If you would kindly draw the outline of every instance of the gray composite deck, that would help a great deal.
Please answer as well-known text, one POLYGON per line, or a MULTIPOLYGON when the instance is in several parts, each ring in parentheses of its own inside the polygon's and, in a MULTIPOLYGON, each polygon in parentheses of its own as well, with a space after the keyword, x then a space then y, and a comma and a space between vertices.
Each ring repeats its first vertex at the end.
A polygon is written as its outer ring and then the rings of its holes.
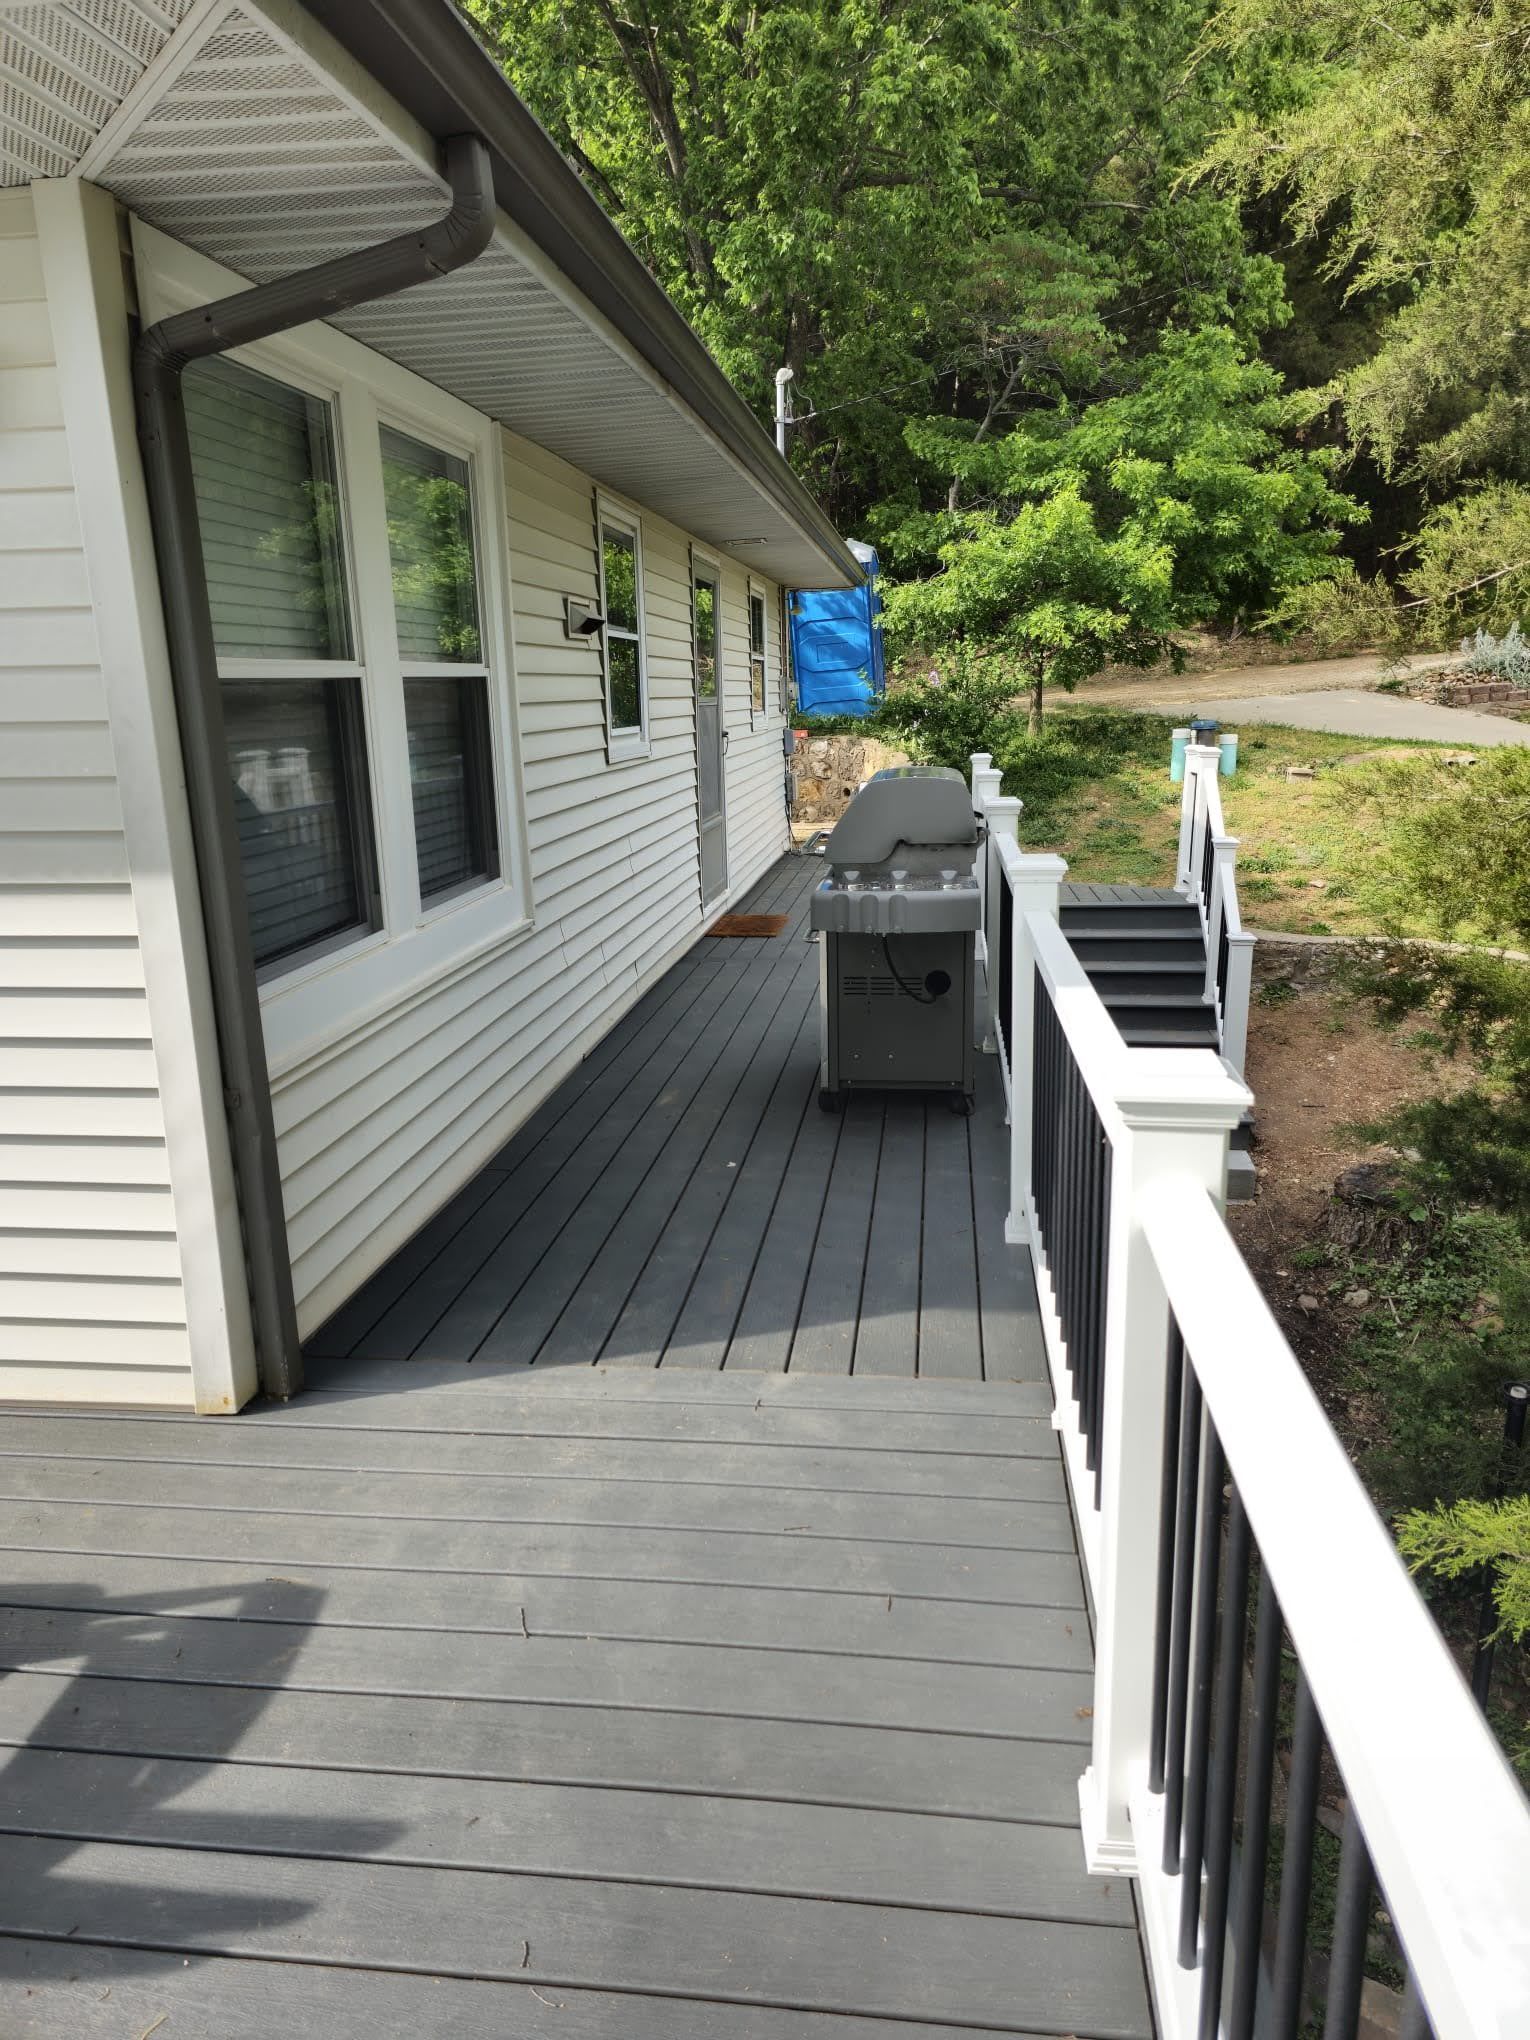
MULTIPOLYGON (((1149 2040, 1152 2028, 1129 1886, 1085 1876, 1076 1821, 1091 1694, 1089 1624, 1028 1293, 971 1226, 999 1195, 984 1127, 914 1108, 924 1139, 889 1142, 896 1115, 820 1116, 799 1053, 806 943, 711 943, 648 999, 459 1209, 456 1235, 525 1171, 529 1200, 484 1249, 548 1206, 532 1264, 548 1326, 535 1355, 405 1357, 362 1325, 349 1354, 314 1360, 306 1394, 229 1419, 0 1409, 0 2015, 4 2040, 269 2040, 286 2033, 369 2040, 931 2040, 960 2033, 1149 2040), (665 1113, 638 1182, 621 1158, 650 1109, 665 1113), (711 1368, 677 1362, 676 1331, 706 1325, 711 1368)), ((400 1257, 369 1326, 387 1325, 441 1257, 441 1239, 423 1258, 400 1257)), ((773 881, 795 912, 804 878, 796 865, 773 881)), ((441 1311, 472 1287, 460 1268, 441 1311)))
POLYGON ((592 1364, 1039 1380, 1044 1364, 1028 1269, 1003 1243, 1009 1164, 995 1060, 981 1057, 978 1113, 963 1121, 939 1098, 856 1096, 841 1116, 817 1108, 817 950, 806 929, 808 894, 825 870, 820 859, 792 855, 772 870, 743 908, 787 914, 788 929, 774 940, 704 938, 625 1018, 492 1161, 309 1342, 315 1373, 345 1356, 520 1367, 592 1364))

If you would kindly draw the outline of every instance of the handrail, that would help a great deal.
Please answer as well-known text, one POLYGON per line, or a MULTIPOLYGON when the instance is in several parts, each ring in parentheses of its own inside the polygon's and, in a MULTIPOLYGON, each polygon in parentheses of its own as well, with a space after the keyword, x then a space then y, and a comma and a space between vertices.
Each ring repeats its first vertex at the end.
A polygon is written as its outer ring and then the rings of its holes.
POLYGON ((1078 1787, 1086 1861, 1100 1875, 1134 1874, 1162 2040, 1234 2040, 1295 2032, 1306 1989, 1318 1977, 1328 1998, 1325 2032, 1354 2034, 1378 1880, 1407 1960, 1407 2040, 1507 2040, 1523 2034, 1530 2000, 1530 1811, 1221 1217, 1229 1138, 1251 1100, 1234 1070, 1240 969, 1245 1016, 1250 956, 1216 784, 1193 787, 1182 814, 1181 879, 1207 861, 1209 993, 1218 1003, 1224 1051, 1127 1047, 1058 924, 1063 860, 1020 851, 1010 804, 975 777, 991 827, 983 869, 989 969, 1009 1110, 1012 1194, 1005 1238, 1031 1249, 1061 1447, 1096 1621, 1090 1764, 1078 1787), (1309 1876, 1326 1746, 1348 1797, 1328 1959, 1309 1963, 1309 1876), (1275 1773, 1288 1637, 1298 1666, 1288 1782, 1275 1773), (1273 1820, 1285 1826, 1274 1944, 1263 1939, 1273 1820))
POLYGON ((1177 886, 1187 891, 1197 906, 1207 958, 1203 997, 1214 1013, 1221 1052, 1240 1075, 1244 1066, 1251 986, 1253 933, 1245 931, 1237 892, 1236 855, 1240 839, 1227 833, 1218 777, 1220 753, 1211 746, 1189 746, 1186 755, 1177 886))
POLYGON ((1197 1185, 1163 1182, 1140 1212, 1143 1228, 1212 1424, 1438 2040, 1507 2040, 1525 2033, 1530 2001, 1530 1808, 1278 1325, 1209 1196, 1197 1185))

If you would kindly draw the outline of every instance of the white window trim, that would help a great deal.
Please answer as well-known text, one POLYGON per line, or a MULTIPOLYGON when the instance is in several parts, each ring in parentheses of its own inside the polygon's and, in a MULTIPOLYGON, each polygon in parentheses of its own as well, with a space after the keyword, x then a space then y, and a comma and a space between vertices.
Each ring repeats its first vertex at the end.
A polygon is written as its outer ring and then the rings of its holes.
POLYGON ((751 731, 767 726, 772 716, 770 680, 770 640, 769 601, 765 588, 757 584, 753 575, 746 575, 745 626, 746 667, 748 679, 747 692, 751 731), (753 604, 757 601, 761 604, 762 624, 762 645, 759 655, 754 653, 752 623, 753 604), (756 708, 754 680, 757 655, 761 675, 760 706, 756 708))
MULTIPOLYGON (((279 1069, 345 1039, 362 1018, 462 964, 523 940, 532 928, 529 846, 516 703, 507 515, 500 430, 494 421, 329 326, 315 323, 253 347, 231 350, 230 359, 326 398, 334 405, 337 453, 346 519, 346 569, 353 606, 356 662, 220 660, 220 671, 231 678, 361 674, 383 924, 262 983, 261 1004, 269 1063, 279 1069), (385 422, 467 460, 470 471, 486 664, 459 670, 487 673, 500 870, 494 879, 426 904, 419 897, 402 680, 408 668, 397 653, 378 431, 385 422)), ((148 322, 246 287, 247 280, 133 219, 132 230, 140 304, 148 322)))
MULTIPOLYGON (((604 530, 607 525, 633 538, 640 709, 641 717, 639 728, 614 731, 611 721, 611 699, 607 629, 601 630, 600 667, 607 760, 611 765, 651 756, 649 677, 646 618, 644 553, 641 516, 636 509, 598 490, 594 496, 595 547, 598 603, 603 616, 607 613, 604 552, 604 530)), ((632 635, 622 631, 623 639, 632 635)))

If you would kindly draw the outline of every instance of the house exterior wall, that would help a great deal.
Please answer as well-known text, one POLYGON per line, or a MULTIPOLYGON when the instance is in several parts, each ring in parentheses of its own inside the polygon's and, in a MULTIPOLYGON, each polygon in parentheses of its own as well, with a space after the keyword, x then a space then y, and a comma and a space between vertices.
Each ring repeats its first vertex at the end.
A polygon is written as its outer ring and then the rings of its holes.
POLYGON ((185 824, 152 563, 132 546, 128 502, 137 483, 127 379, 127 328, 113 208, 103 194, 66 182, 0 193, 0 1397, 230 1410, 253 1391, 254 1371, 216 1073, 185 824))
MULTIPOLYGON (((112 198, 75 179, 0 196, 0 960, 0 1398, 231 1410, 255 1392, 255 1371, 196 880, 131 399, 124 253, 112 198)), ((498 492, 485 526, 504 614, 504 679, 514 699, 502 761, 518 873, 499 926, 454 954, 404 941, 391 979, 370 949, 365 999, 333 1005, 321 1030, 293 1024, 281 981, 263 988, 283 1191, 302 1331, 309 1333, 481 1165, 669 963, 786 848, 779 590, 736 559, 695 547, 720 573, 728 889, 703 909, 700 887, 690 583, 693 543, 684 531, 628 501, 641 530, 649 741, 642 755, 608 759, 600 647, 564 635, 564 597, 597 595, 597 491, 591 477, 481 418, 498 492), (750 706, 749 589, 764 596, 768 635, 765 708, 750 706)), ((380 793, 395 815, 408 809, 407 779, 380 793)), ((336 334, 350 371, 368 351, 336 334)))
POLYGON ((641 523, 650 744, 647 755, 607 763, 599 646, 564 635, 564 595, 596 599, 595 487, 590 478, 528 441, 501 434, 524 820, 530 847, 531 927, 512 945, 416 989, 314 1055, 274 1071, 273 1096, 301 1326, 311 1331, 481 1165, 724 904, 749 886, 787 846, 774 589, 766 582, 770 687, 763 715, 750 714, 746 569, 721 558, 728 891, 703 914, 700 890, 690 598, 691 539, 635 504, 641 523))

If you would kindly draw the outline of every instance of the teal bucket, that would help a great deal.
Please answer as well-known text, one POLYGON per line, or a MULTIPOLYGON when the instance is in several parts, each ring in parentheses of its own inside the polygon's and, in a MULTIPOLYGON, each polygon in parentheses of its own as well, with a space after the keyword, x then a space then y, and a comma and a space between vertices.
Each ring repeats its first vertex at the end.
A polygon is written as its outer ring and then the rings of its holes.
POLYGON ((1219 736, 1219 776, 1226 778, 1234 776, 1236 768, 1239 737, 1237 733, 1225 733, 1219 736))
POLYGON ((1185 770, 1185 757, 1190 734, 1188 728, 1173 730, 1171 742, 1170 776, 1171 784, 1179 784, 1183 782, 1185 770))

